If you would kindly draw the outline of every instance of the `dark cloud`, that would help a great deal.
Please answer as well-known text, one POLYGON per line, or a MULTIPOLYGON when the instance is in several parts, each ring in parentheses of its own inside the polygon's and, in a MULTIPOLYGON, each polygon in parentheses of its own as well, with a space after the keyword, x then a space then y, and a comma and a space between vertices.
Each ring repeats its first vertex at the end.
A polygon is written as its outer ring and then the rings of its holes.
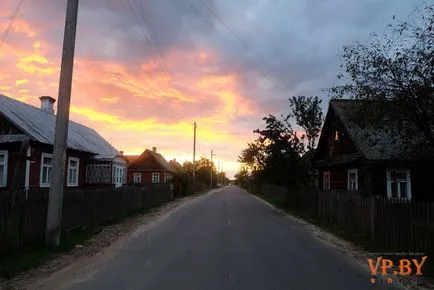
MULTIPOLYGON (((393 14, 402 19, 408 16, 415 6, 421 4, 420 0, 394 1, 369 0, 363 1, 331 0, 318 1, 314 0, 274 1, 244 0, 240 1, 228 0, 211 1, 189 0, 153 0, 141 1, 144 5, 128 7, 127 3, 141 2, 129 0, 94 0, 80 2, 77 48, 77 55, 86 58, 124 63, 132 66, 141 64, 158 55, 165 55, 175 50, 212 50, 218 52, 219 58, 208 68, 214 73, 227 73, 236 70, 242 74, 241 90, 246 97, 259 104, 264 110, 273 109, 290 95, 322 95, 321 89, 334 84, 340 61, 337 54, 339 48, 355 40, 366 41, 372 31, 382 33, 387 23, 391 23, 393 14), (152 43, 145 41, 140 27, 153 37, 152 43), (135 20, 130 7, 147 19, 135 20)), ((46 38, 60 40, 63 30, 64 13, 66 1, 49 0, 27 1, 25 12, 27 18, 45 28, 51 25, 46 31, 46 38)), ((177 75, 188 73, 188 63, 181 71, 176 71, 177 75)), ((200 70, 199 65, 190 69, 200 70)))

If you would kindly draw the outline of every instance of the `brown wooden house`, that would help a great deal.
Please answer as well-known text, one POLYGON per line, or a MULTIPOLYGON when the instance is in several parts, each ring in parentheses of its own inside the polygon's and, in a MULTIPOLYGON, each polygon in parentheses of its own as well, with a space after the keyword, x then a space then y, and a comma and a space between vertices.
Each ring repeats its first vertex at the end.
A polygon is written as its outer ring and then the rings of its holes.
POLYGON ((127 172, 127 183, 130 184, 140 185, 154 183, 165 183, 170 182, 174 175, 177 171, 161 154, 157 153, 157 148, 153 146, 153 150, 146 149, 141 155, 137 155, 135 156, 131 155, 127 157, 129 161, 127 172))
MULTIPOLYGON (((406 126, 411 130, 412 150, 394 135, 386 127, 386 121, 382 128, 373 128, 357 122, 356 114, 360 114, 362 105, 366 109, 366 101, 352 100, 332 100, 330 102, 314 159, 314 163, 319 172, 319 188, 324 191, 333 190, 343 190, 358 191, 365 195, 380 195, 395 199, 432 199, 434 182, 434 172, 432 164, 425 162, 423 156, 426 152, 422 150, 424 142, 422 134, 408 124, 406 126)), ((393 110, 393 104, 387 104, 393 110)))
MULTIPOLYGON (((53 107, 55 100, 49 96, 40 97, 41 103, 41 108, 35 107, 0 94, 0 189, 17 188, 26 188, 42 187, 49 188, 51 176, 51 167, 56 116, 53 107)), ((125 183, 126 161, 125 157, 94 130, 78 123, 70 121, 68 133, 65 175, 65 187, 80 187, 121 186, 125 183)))

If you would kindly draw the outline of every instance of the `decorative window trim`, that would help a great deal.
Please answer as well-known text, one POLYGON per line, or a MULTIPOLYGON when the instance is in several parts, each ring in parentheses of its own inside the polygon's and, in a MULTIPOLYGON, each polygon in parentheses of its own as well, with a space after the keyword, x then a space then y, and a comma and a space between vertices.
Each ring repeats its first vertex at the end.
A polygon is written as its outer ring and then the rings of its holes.
POLYGON ((48 167, 51 168, 50 173, 52 170, 52 164, 49 166, 44 165, 43 160, 44 162, 44 158, 51 158, 51 159, 53 163, 53 154, 46 153, 42 153, 41 156, 40 173, 40 187, 50 187, 51 178, 50 174, 48 174, 48 178, 49 182, 47 183, 43 183, 42 176, 43 178, 43 169, 44 167, 48 167))
POLYGON ((160 181, 160 173, 158 172, 153 172, 152 175, 152 183, 159 183, 160 181))
POLYGON ((134 172, 133 175, 133 183, 138 184, 140 184, 142 180, 142 173, 140 172, 134 172))
POLYGON ((407 193, 408 197, 406 198, 401 198, 400 194, 400 188, 401 184, 399 183, 397 184, 398 198, 396 199, 400 199, 411 200, 412 196, 411 191, 411 174, 410 170, 406 169, 387 169, 386 172, 387 193, 387 195, 388 199, 392 199, 392 189, 391 185, 393 181, 391 178, 391 172, 393 171, 406 174, 406 178, 404 179, 397 179, 397 181, 407 182, 407 193))
POLYGON ((358 170, 356 169, 349 169, 347 173, 347 189, 350 190, 358 190, 358 170), (355 174, 355 188, 351 188, 350 185, 351 183, 349 182, 354 182, 354 180, 352 181, 350 181, 350 174, 355 174))
POLYGON ((79 175, 80 159, 76 157, 69 157, 68 159, 67 176, 67 186, 72 187, 77 187, 78 185, 79 175), (75 161, 77 162, 76 173, 76 182, 74 183, 70 183, 70 161, 75 161))
POLYGON ((0 163, 3 165, 4 165, 4 171, 3 176, 0 176, 0 180, 3 181, 0 183, 0 187, 5 187, 7 186, 8 168, 8 151, 6 150, 1 150, 0 153, 0 155, 3 155, 4 157, 4 162, 0 163))
POLYGON ((330 175, 331 177, 330 171, 324 171, 323 174, 323 188, 324 192, 326 190, 330 190, 331 186, 330 187, 331 180, 330 175))

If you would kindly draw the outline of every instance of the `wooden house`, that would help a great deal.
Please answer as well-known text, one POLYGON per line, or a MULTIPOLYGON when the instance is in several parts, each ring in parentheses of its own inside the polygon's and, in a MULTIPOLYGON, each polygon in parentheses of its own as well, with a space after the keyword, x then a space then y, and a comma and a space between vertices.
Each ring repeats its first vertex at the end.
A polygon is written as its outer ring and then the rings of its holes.
MULTIPOLYGON (((368 125, 360 121, 364 114, 373 114, 376 109, 375 104, 357 100, 331 100, 314 157, 314 162, 319 174, 318 185, 322 191, 335 190, 356 191, 366 195, 382 195, 394 199, 431 199, 433 195, 432 190, 434 183, 434 168, 428 157, 433 155, 422 133, 409 122, 403 122, 403 129, 406 133, 397 136, 391 128, 393 121, 389 121, 388 114, 384 114, 384 122, 381 127, 368 125)), ((393 103, 387 103, 382 108, 394 113, 399 112, 393 103)))
POLYGON ((128 167, 127 182, 129 184, 134 184, 138 185, 142 184, 159 183, 165 183, 169 182, 177 171, 162 155, 157 152, 157 148, 154 146, 152 150, 147 149, 140 155, 132 155, 126 156, 129 161, 128 167))
MULTIPOLYGON (((52 159, 56 118, 54 111, 54 99, 47 96, 40 97, 41 103, 40 108, 18 101, 0 94, 0 188, 21 188, 46 187, 50 186, 52 159)), ((65 187, 80 187, 121 186, 125 183, 126 161, 125 157, 108 142, 94 130, 76 122, 70 121, 68 131, 65 174, 65 187)))

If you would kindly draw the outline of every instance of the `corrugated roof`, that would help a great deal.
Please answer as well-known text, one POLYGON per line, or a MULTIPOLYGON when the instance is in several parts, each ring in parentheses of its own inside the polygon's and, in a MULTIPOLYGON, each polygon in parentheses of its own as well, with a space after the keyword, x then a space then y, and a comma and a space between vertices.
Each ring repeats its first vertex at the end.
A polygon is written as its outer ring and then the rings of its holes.
MULTIPOLYGON (((407 132, 412 132, 411 138, 404 138, 394 133, 392 126, 397 123, 390 122, 386 122, 390 127, 385 126, 381 127, 376 127, 361 125, 354 116, 362 111, 359 109, 363 109, 364 101, 356 100, 344 100, 342 99, 330 101, 330 105, 345 127, 353 142, 363 156, 369 160, 410 160, 414 158, 414 154, 410 156, 407 148, 410 139, 412 146, 419 146, 424 140, 423 134, 411 123, 407 123, 403 129, 407 132)), ((375 107, 370 108, 375 110, 375 107)))
MULTIPOLYGON (((12 122, 16 126, 32 139, 45 144, 53 145, 54 141, 54 135, 56 116, 39 108, 33 106, 13 99, 0 94, 0 113, 12 122)), ((69 124, 67 145, 69 149, 77 150, 95 154, 97 159, 113 158, 121 154, 116 149, 93 129, 70 120, 69 124)))
POLYGON ((0 143, 5 143, 20 142, 24 141, 29 140, 29 137, 27 135, 21 134, 9 134, 5 135, 0 135, 0 143))

